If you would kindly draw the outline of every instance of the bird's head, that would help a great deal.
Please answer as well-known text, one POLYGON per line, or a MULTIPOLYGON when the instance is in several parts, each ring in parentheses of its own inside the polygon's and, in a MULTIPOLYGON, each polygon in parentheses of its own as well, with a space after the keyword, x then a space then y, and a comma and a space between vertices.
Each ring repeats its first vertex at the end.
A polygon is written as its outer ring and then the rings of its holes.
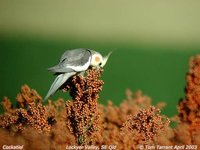
POLYGON ((107 56, 103 57, 100 53, 97 52, 92 54, 91 62, 91 66, 99 68, 103 68, 105 65, 108 59, 112 52, 109 52, 107 56))

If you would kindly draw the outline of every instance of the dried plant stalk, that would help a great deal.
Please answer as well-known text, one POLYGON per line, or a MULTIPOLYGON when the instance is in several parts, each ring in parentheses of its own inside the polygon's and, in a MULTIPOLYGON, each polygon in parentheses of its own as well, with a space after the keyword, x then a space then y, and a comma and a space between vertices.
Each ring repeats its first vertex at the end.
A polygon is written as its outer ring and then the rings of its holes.
POLYGON ((190 59, 190 67, 186 77, 187 81, 187 85, 185 90, 186 94, 186 98, 181 100, 178 107, 180 119, 184 122, 191 124, 191 130, 196 129, 200 130, 200 55, 193 57, 190 59))
POLYGON ((37 130, 39 132, 49 132, 51 127, 48 121, 49 119, 48 113, 46 107, 41 105, 41 97, 37 93, 35 90, 31 90, 27 85, 23 85, 21 89, 21 94, 20 92, 17 96, 17 100, 19 108, 12 108, 11 102, 8 98, 4 98, 3 102, 3 106, 6 113, 0 116, 0 127, 4 128, 8 128, 17 131, 23 131, 26 126, 30 126, 37 130))
MULTIPOLYGON (((122 132, 125 128, 128 132, 133 132, 135 135, 135 133, 144 141, 148 142, 149 140, 153 140, 153 139, 158 133, 161 130, 169 125, 169 119, 165 117, 160 115, 160 110, 152 106, 149 108, 144 110, 140 110, 138 114, 134 115, 130 115, 128 119, 123 125, 122 132)), ((136 138, 136 135, 135 136, 136 138)))
POLYGON ((177 141, 184 144, 196 144, 200 146, 199 134, 200 132, 200 55, 198 55, 194 57, 191 57, 189 65, 189 70, 186 77, 187 84, 185 90, 186 95, 185 99, 181 99, 181 100, 178 107, 179 115, 180 122, 181 121, 175 131, 175 133, 177 136, 177 141), (182 130, 182 132, 179 131, 182 130))
POLYGON ((78 145, 91 144, 95 141, 95 136, 100 129, 99 122, 99 117, 98 104, 97 102, 99 97, 99 93, 102 89, 103 81, 98 79, 100 76, 103 70, 99 70, 93 69, 87 71, 87 75, 85 78, 81 75, 78 75, 73 77, 72 82, 68 82, 66 86, 66 88, 70 90, 70 94, 74 100, 66 102, 67 125, 70 129, 70 131, 74 134, 77 139, 77 143, 78 145))

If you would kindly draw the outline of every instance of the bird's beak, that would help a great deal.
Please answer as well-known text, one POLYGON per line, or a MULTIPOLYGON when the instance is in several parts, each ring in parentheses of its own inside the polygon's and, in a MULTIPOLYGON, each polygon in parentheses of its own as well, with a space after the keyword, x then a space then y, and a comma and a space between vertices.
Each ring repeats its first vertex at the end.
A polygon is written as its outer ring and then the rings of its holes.
POLYGON ((101 67, 103 68, 107 62, 108 59, 112 53, 112 51, 108 53, 108 55, 104 57, 102 63, 101 67))

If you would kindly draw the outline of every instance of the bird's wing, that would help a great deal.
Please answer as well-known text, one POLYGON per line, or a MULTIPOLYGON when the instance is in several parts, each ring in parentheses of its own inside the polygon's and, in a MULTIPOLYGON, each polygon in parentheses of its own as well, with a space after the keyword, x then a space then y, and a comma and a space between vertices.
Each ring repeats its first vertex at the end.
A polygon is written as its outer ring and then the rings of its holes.
POLYGON ((73 69, 65 67, 62 65, 59 64, 50 68, 48 68, 48 71, 55 73, 67 73, 68 72, 69 73, 75 71, 73 69))
POLYGON ((51 86, 45 98, 44 97, 44 101, 45 101, 56 92, 59 88, 60 87, 72 76, 76 74, 75 72, 73 72, 69 73, 59 74, 54 81, 51 86))
POLYGON ((63 54, 60 60, 60 63, 64 63, 68 65, 74 65, 79 66, 84 64, 88 62, 89 58, 91 55, 90 51, 88 50, 90 49, 86 49, 80 48, 81 49, 68 50, 63 54))
POLYGON ((72 50, 67 50, 62 56, 58 65, 55 66, 48 69, 50 71, 56 73, 72 72, 74 71, 79 72, 84 71, 89 67, 91 58, 91 53, 89 49, 76 49, 72 50))

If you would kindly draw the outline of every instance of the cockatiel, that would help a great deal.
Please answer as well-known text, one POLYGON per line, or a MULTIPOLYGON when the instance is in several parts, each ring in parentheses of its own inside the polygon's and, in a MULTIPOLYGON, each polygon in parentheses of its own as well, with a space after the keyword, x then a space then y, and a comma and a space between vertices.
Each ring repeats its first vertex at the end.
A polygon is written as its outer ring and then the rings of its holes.
POLYGON ((90 67, 103 68, 106 63, 108 59, 111 54, 111 52, 109 52, 107 56, 103 57, 100 53, 93 50, 83 48, 79 48, 79 49, 68 50, 64 52, 64 53, 61 57, 59 64, 55 66, 48 69, 51 72, 55 73, 57 76, 53 83, 52 84, 44 100, 45 101, 57 91, 71 76, 81 73, 83 73, 90 67))

